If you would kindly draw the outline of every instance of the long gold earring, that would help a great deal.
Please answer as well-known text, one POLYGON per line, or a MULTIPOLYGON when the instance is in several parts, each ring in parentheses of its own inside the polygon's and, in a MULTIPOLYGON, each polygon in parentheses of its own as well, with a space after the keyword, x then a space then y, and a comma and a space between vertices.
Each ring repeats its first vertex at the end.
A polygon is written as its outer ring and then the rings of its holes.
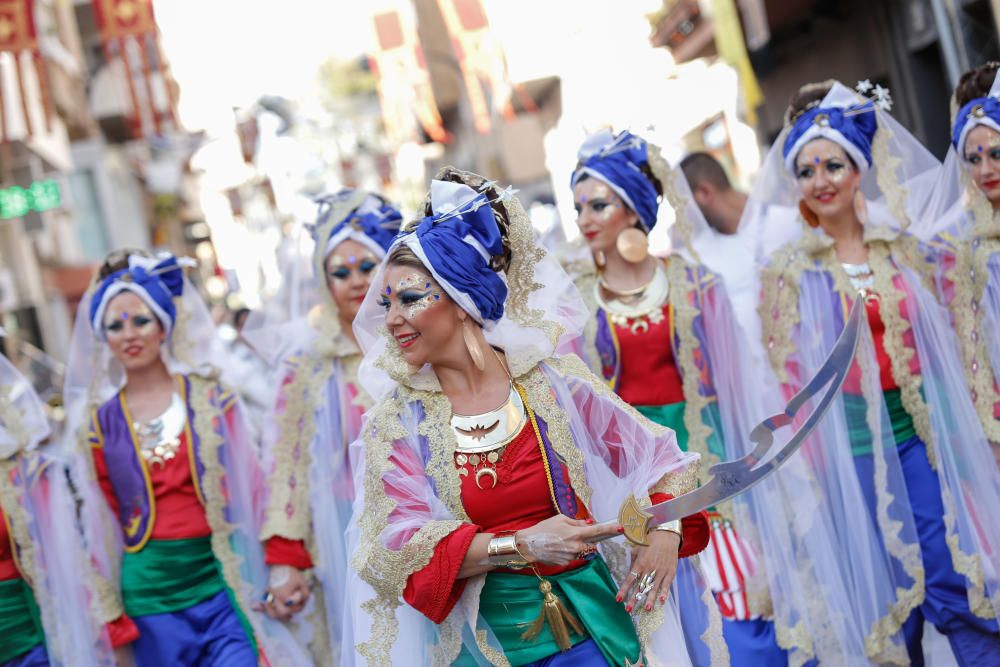
POLYGON ((598 270, 603 270, 606 264, 606 257, 604 251, 598 250, 593 254, 595 264, 598 270))
POLYGON ((853 205, 856 216, 863 226, 866 226, 868 222, 868 209, 866 199, 859 188, 855 193, 853 201, 853 205))
POLYGON ((463 320, 463 336, 465 344, 476 367, 481 371, 485 369, 485 360, 483 352, 479 343, 472 329, 469 325, 469 319, 463 320))

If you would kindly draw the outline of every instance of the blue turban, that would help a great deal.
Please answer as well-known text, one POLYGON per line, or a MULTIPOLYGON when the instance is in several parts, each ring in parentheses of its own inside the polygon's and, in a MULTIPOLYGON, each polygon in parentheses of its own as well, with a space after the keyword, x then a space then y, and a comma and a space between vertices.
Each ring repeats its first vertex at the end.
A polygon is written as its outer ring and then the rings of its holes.
MULTIPOLYGON (((402 219, 401 212, 378 195, 368 194, 357 207, 353 209, 331 228, 328 238, 324 240, 324 258, 338 245, 349 238, 367 246, 378 258, 383 258, 399 230, 402 219)), ((347 200, 359 193, 355 190, 344 189, 334 195, 319 199, 320 210, 317 222, 319 226, 326 224, 337 203, 347 200)))
POLYGON ((960 153, 964 151, 964 146, 968 133, 977 126, 987 126, 1000 134, 1000 100, 991 96, 973 99, 963 106, 957 114, 952 137, 953 144, 960 153))
POLYGON ((646 141, 626 131, 613 135, 610 130, 604 130, 589 137, 581 147, 578 153, 579 166, 571 178, 572 188, 586 175, 599 179, 607 184, 639 218, 646 231, 650 231, 656 223, 659 204, 659 196, 651 181, 640 168, 648 163, 648 146, 646 141))
POLYGON ((434 180, 431 184, 431 199, 432 215, 423 218, 414 230, 398 237, 394 245, 404 245, 414 252, 449 296, 485 328, 490 329, 502 318, 508 290, 504 279, 491 268, 491 258, 503 253, 501 234, 486 194, 477 192, 464 184, 434 180))
POLYGON ((182 266, 176 257, 169 255, 152 258, 133 255, 128 258, 129 267, 111 274, 102 280, 93 294, 90 305, 90 321, 92 328, 100 338, 104 339, 103 317, 109 302, 120 293, 129 291, 140 297, 151 309, 169 335, 172 331, 176 316, 175 297, 181 296, 183 292, 184 278, 182 266))
POLYGON ((872 144, 877 128, 877 121, 874 104, 870 102, 845 108, 837 107, 819 107, 808 110, 797 119, 788 133, 783 146, 783 154, 786 170, 795 174, 795 160, 802 148, 811 141, 818 138, 825 138, 841 146, 863 173, 872 166, 872 144))

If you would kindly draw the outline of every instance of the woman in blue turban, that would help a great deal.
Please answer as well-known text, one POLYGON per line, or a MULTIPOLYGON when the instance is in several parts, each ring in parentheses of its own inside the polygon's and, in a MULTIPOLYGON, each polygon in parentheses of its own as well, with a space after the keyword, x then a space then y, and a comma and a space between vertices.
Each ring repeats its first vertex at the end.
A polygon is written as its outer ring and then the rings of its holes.
POLYGON ((806 85, 791 101, 785 127, 768 156, 747 206, 750 211, 770 206, 799 207, 803 234, 768 258, 761 277, 762 297, 759 313, 771 365, 787 392, 797 391, 822 360, 844 324, 852 300, 862 297, 869 327, 859 344, 857 361, 845 383, 842 398, 825 418, 805 451, 823 521, 842 528, 833 553, 794 553, 803 581, 831 582, 826 573, 853 572, 842 584, 817 588, 795 621, 809 628, 809 639, 794 648, 823 662, 922 664, 922 627, 928 621, 947 637, 960 665, 1000 655, 996 618, 1000 528, 990 517, 1000 497, 1000 478, 963 382, 958 343, 934 294, 933 272, 926 247, 907 231, 930 180, 939 173, 939 163, 884 110, 888 91, 865 81, 857 90, 875 95, 873 101, 836 83, 806 85))
POLYGON ((352 635, 343 644, 357 647, 347 664, 590 666, 652 664, 707 665, 719 658, 720 634, 709 613, 711 601, 686 557, 704 549, 708 526, 702 513, 659 527, 632 559, 620 539, 593 544, 589 540, 617 536, 615 524, 594 525, 612 519, 630 493, 657 501, 693 489, 698 456, 680 451, 672 432, 646 420, 621 401, 574 356, 560 357, 554 352, 578 334, 586 312, 568 276, 535 241, 529 220, 510 188, 504 190, 476 175, 445 167, 432 183, 422 219, 407 227, 394 242, 354 326, 365 351, 361 380, 376 399, 355 446, 358 494, 349 538, 355 574, 349 587, 352 635), (690 601, 682 615, 676 598, 690 601))
POLYGON ((339 664, 343 593, 347 564, 345 534, 355 493, 347 446, 358 437, 363 413, 373 403, 357 380, 361 354, 351 326, 377 270, 402 221, 399 211, 376 194, 348 189, 320 198, 312 261, 313 287, 320 299, 307 316, 280 327, 284 337, 295 341, 292 353, 283 360, 273 419, 276 435, 273 445, 264 443, 273 462, 267 511, 261 538, 266 544, 266 560, 271 569, 271 596, 265 608, 273 617, 288 620, 295 616, 293 626, 305 636, 313 635, 310 645, 316 664, 339 664), (319 583, 310 605, 309 575, 319 583))
POLYGON ((308 664, 283 626, 252 610, 267 585, 259 534, 263 481, 237 398, 217 379, 222 362, 211 318, 182 271, 187 262, 168 255, 152 257, 138 252, 123 252, 108 257, 80 306, 68 367, 65 394, 70 434, 81 434, 81 457, 73 469, 84 502, 81 514, 88 543, 100 551, 97 567, 107 584, 100 596, 133 620, 139 635, 132 645, 136 662, 140 667, 188 664, 255 665, 264 653, 271 661, 308 664))
MULTIPOLYGON (((745 392, 735 388, 756 378, 748 346, 733 346, 743 335, 736 322, 722 279, 702 266, 690 242, 698 222, 706 229, 682 174, 666 165, 658 147, 626 131, 616 135, 606 130, 589 137, 580 148, 577 167, 571 179, 577 219, 584 240, 595 259, 576 282, 593 315, 584 330, 581 355, 621 398, 654 422, 676 431, 681 449, 700 454, 704 473, 717 462, 744 456, 742 438, 768 414, 749 408, 745 392), (645 238, 656 224, 663 194, 677 217, 670 231, 676 247, 666 260, 648 255, 645 238)), ((734 508, 729 505, 709 511, 712 538, 706 558, 699 559, 716 597, 733 665, 786 665, 787 657, 777 643, 773 625, 768 618, 771 605, 767 582, 756 562, 762 549, 750 541, 753 534, 768 539, 760 527, 734 526, 734 508)), ((783 509, 772 507, 774 517, 783 509)))

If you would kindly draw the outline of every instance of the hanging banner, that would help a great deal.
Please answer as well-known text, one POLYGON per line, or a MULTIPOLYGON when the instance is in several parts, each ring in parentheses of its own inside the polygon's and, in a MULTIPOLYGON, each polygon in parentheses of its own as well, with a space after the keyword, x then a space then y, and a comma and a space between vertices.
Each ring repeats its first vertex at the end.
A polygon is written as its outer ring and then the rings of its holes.
POLYGON ((159 135, 163 129, 161 114, 156 107, 156 99, 154 95, 154 75, 159 74, 167 98, 166 111, 174 127, 179 129, 176 114, 176 102, 159 41, 159 37, 151 0, 92 0, 105 59, 109 65, 117 59, 122 63, 133 113, 131 120, 136 136, 143 134, 144 116, 151 118, 153 130, 159 135), (133 73, 137 65, 141 70, 145 106, 141 100, 133 73))
POLYGON ((414 117, 431 140, 445 144, 450 138, 444 127, 431 86, 431 81, 417 33, 412 8, 408 3, 392 2, 386 9, 373 15, 375 49, 369 59, 371 69, 378 81, 378 90, 386 132, 395 145, 413 140, 416 133, 414 117))
POLYGON ((501 46, 490 30, 488 20, 480 0, 437 0, 452 42, 453 51, 461 69, 473 116, 475 128, 481 133, 488 133, 492 129, 491 117, 494 112, 501 113, 508 117, 514 113, 509 103, 512 91, 507 72, 505 55, 501 46))
MULTIPOLYGON (((14 73, 26 135, 31 138, 35 130, 29 110, 29 104, 24 79, 23 62, 26 56, 32 61, 37 79, 43 108, 43 114, 46 132, 51 131, 51 104, 46 73, 41 59, 33 13, 33 0, 0 0, 0 53, 8 53, 12 56, 14 73)), ((9 128, 13 119, 7 117, 7 107, 4 100, 3 70, 0 68, 0 141, 5 142, 10 140, 9 128)))

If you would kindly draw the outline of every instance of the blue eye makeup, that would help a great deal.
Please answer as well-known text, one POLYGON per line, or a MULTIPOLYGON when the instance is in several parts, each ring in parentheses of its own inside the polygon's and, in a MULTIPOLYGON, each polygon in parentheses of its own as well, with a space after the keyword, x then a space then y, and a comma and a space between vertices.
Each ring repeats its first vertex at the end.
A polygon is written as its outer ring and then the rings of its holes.
POLYGON ((351 271, 348 267, 342 266, 337 268, 329 273, 330 276, 336 279, 342 280, 347 279, 350 275, 351 271))

